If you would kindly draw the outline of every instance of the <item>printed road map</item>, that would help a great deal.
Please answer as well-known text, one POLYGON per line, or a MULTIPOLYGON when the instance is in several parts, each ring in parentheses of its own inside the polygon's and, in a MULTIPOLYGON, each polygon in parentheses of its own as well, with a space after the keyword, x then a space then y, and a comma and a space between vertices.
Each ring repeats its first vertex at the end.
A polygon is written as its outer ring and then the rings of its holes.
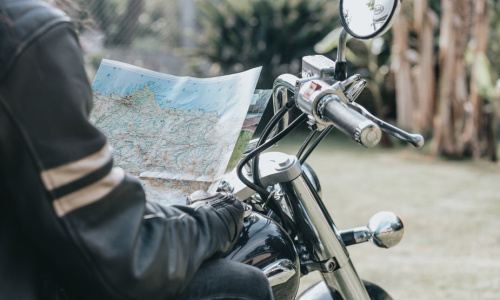
POLYGON ((184 203, 187 195, 199 189, 213 190, 225 171, 244 122, 260 71, 258 68, 237 74, 213 78, 202 79, 187 77, 180 77, 154 72, 123 63, 103 59, 92 86, 94 97, 94 107, 91 118, 95 125, 103 131, 114 149, 113 154, 115 165, 140 178, 149 198, 167 203, 184 203))

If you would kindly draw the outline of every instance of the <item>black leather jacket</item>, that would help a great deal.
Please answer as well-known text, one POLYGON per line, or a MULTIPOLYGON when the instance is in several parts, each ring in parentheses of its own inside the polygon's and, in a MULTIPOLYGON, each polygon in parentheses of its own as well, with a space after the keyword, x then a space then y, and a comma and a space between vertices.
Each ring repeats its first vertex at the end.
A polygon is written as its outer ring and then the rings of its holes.
POLYGON ((112 165, 111 154, 105 137, 87 121, 91 107, 92 95, 84 69, 77 37, 69 20, 62 12, 35 0, 0 0, 0 299, 57 299, 61 294, 60 286, 81 298, 96 299, 168 299, 183 289, 204 260, 229 249, 241 226, 243 210, 238 200, 218 210, 210 206, 162 206, 146 201, 141 185, 132 177, 112 165))

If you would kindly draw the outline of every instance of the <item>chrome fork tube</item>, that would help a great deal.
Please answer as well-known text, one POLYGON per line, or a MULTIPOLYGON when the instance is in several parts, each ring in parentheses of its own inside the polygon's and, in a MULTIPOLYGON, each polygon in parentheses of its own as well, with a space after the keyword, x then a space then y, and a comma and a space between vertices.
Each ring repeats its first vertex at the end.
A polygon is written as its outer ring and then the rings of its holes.
POLYGON ((330 289, 333 289, 339 292, 345 300, 356 299, 364 299, 369 300, 370 298, 350 259, 349 259, 346 265, 337 270, 333 272, 329 273, 322 272, 321 274, 325 282, 330 289))
POLYGON ((295 219, 298 231, 302 233, 306 248, 311 251, 315 261, 328 266, 320 272, 330 289, 338 291, 346 300, 355 300, 370 299, 365 288, 354 267, 351 261, 348 253, 341 241, 337 229, 325 207, 320 197, 315 191, 312 185, 307 178, 302 174, 294 180, 290 182, 281 184, 294 210, 295 219), (330 269, 331 261, 335 264, 334 268, 330 269))

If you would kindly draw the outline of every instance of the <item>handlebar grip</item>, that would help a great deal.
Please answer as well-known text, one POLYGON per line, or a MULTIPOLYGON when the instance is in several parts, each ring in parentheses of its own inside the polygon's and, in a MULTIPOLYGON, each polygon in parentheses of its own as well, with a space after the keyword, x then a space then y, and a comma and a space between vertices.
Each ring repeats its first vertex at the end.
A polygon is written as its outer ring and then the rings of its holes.
POLYGON ((382 133, 380 127, 370 120, 358 112, 352 109, 342 102, 339 97, 329 94, 322 99, 323 104, 318 110, 319 115, 326 121, 332 124, 345 134, 363 146, 369 148, 378 144, 382 136, 382 133))

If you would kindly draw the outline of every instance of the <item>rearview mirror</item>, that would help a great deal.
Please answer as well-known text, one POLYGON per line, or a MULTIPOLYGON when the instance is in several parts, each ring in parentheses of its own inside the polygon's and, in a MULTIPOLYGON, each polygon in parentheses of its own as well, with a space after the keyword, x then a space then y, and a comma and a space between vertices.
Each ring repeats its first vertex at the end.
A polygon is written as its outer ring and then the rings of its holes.
POLYGON ((359 39, 371 39, 379 36, 386 32, 391 26, 400 10, 402 0, 340 0, 340 13, 342 24, 346 31, 352 36, 359 39))

